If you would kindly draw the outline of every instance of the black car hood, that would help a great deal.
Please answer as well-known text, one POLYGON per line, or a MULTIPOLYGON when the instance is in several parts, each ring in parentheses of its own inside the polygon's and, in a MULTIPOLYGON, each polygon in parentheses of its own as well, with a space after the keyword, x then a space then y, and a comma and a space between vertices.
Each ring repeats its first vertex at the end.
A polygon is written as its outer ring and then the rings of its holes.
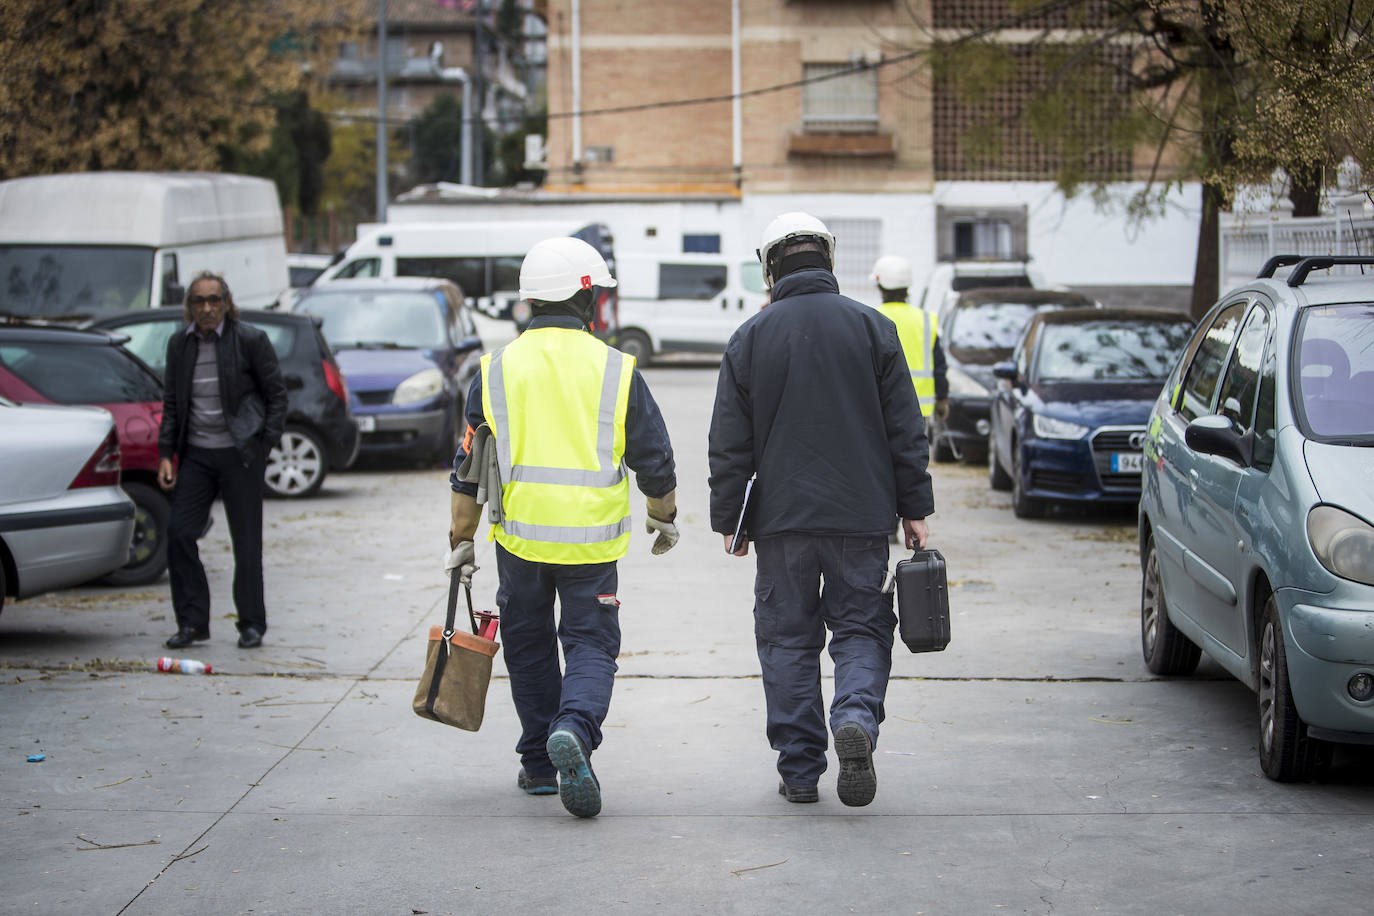
POLYGON ((1039 382, 1032 386, 1033 391, 1051 415, 1093 427, 1105 425, 1143 425, 1147 420, 1149 412, 1161 389, 1162 380, 1118 382, 1073 382, 1063 381, 1039 382))

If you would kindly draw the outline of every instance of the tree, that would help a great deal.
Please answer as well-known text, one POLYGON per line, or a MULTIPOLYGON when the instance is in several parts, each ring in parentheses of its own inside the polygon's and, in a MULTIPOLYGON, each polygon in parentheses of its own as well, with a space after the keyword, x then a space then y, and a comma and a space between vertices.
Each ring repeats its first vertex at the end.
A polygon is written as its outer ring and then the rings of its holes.
MULTIPOLYGON (((353 30, 329 0, 8 0, 0 5, 0 177, 52 172, 115 169, 215 169, 228 149, 269 158, 273 169, 284 168, 285 150, 269 153, 277 124, 278 100, 305 87, 312 74, 323 74, 338 39, 353 30)), ((312 180, 303 172, 296 186, 303 191, 312 180)))
POLYGON ((461 141, 463 110, 457 97, 449 92, 437 96, 414 121, 412 132, 414 140, 412 167, 412 176, 416 184, 442 181, 459 181, 461 169, 461 141))
MULTIPOLYGON (((1054 176, 1067 194, 1087 183, 1100 191, 1123 176, 1118 165, 1149 149, 1147 188, 1132 201, 1132 214, 1146 218, 1168 190, 1187 180, 1202 183, 1202 206, 1191 311, 1199 317, 1217 297, 1219 216, 1242 183, 1266 183, 1276 166, 1288 169, 1298 195, 1319 196, 1322 170, 1346 154, 1368 164, 1374 135, 1369 128, 1374 105, 1374 0, 1046 0, 1007 0, 1007 16, 998 23, 963 23, 958 36, 931 41, 937 94, 943 84, 966 101, 1005 92, 1019 73, 1016 56, 1031 53, 1040 65, 1036 84, 1023 88, 1024 101, 1011 115, 970 126, 964 135, 971 155, 989 155, 1011 129, 1027 130, 1052 162, 1054 176), (1009 40, 1013 28, 1033 37, 1009 40)), ((935 26, 958 3, 935 0, 935 26)))
POLYGON ((331 129, 327 116, 312 107, 304 90, 285 94, 276 99, 276 121, 271 130, 267 148, 255 151, 251 126, 245 129, 251 133, 237 144, 219 148, 219 166, 223 171, 255 175, 271 179, 276 183, 282 205, 294 205, 302 215, 311 216, 317 214, 323 186, 323 168, 331 150, 331 129))
MULTIPOLYGON (((355 220, 368 217, 375 212, 376 194, 376 127, 374 121, 363 119, 336 124, 332 133, 332 149, 323 169, 323 193, 320 203, 323 208, 343 214, 355 220)), ((398 170, 406 166, 410 155, 398 136, 399 132, 388 132, 388 186, 399 186, 398 170)))

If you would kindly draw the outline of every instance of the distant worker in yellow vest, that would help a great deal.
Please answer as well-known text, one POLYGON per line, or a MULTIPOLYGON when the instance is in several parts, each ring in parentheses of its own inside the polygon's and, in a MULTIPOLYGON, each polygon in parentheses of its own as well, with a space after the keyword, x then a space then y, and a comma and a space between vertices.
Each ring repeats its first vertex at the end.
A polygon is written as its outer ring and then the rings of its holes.
POLYGON ((487 502, 499 582, 500 639, 522 732, 516 747, 522 761, 517 786, 532 795, 558 794, 570 814, 591 818, 601 811, 601 790, 589 759, 601 742, 620 650, 617 560, 627 553, 632 532, 628 466, 647 501, 646 530, 656 536, 651 553, 663 554, 677 543, 674 456, 662 415, 632 357, 611 348, 590 333, 596 290, 617 285, 600 253, 580 239, 562 237, 540 241, 525 255, 520 272, 520 296, 532 304, 533 317, 526 330, 508 345, 484 356, 466 402, 467 430, 451 474, 452 517, 446 570, 460 569, 460 580, 469 585, 476 568, 474 538, 480 519, 479 497, 487 502), (567 670, 560 674, 559 642, 567 670), (555 596, 561 607, 555 622, 555 596))
MULTIPOLYGON (((885 255, 878 258, 873 267, 873 279, 879 287, 883 302, 879 310, 897 325, 899 339, 906 358, 923 416, 929 421, 933 416, 937 427, 948 415, 948 385, 945 357, 937 336, 936 315, 908 303, 908 292, 912 277, 911 263, 905 258, 895 255, 885 255)), ((937 438, 937 431, 931 430, 928 435, 933 448, 937 438)))

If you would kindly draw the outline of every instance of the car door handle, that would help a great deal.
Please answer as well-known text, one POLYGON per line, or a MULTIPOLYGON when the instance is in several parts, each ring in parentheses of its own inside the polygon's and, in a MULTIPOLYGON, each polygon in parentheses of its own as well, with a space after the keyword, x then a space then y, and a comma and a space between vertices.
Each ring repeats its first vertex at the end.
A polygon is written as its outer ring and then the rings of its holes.
POLYGON ((738 309, 743 310, 745 306, 745 302, 742 296, 741 298, 738 299, 738 309))
POLYGON ((728 298, 723 298, 721 302, 721 306, 722 310, 728 310, 728 298))
POLYGON ((1199 482, 1199 476, 1196 469, 1190 469, 1189 474, 1189 483, 1191 491, 1196 492, 1199 482))

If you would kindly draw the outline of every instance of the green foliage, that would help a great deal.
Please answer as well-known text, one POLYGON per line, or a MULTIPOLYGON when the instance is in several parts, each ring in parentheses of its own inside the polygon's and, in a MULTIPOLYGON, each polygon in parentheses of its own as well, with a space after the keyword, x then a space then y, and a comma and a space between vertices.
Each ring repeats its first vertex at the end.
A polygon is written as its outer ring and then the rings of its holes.
POLYGON ((461 174, 461 138, 463 111, 459 99, 450 92, 436 97, 415 120, 412 126, 413 147, 412 176, 416 184, 442 181, 458 181, 461 174))

